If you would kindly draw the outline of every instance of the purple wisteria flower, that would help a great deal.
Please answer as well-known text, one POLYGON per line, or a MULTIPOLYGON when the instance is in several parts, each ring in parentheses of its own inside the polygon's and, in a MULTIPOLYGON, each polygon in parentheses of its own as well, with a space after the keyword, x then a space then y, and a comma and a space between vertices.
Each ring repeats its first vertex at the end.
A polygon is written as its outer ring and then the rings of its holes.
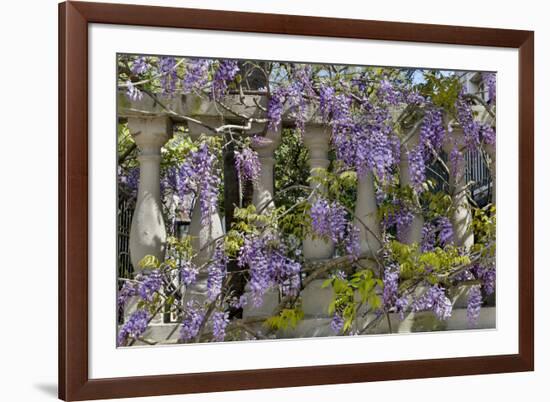
POLYGON ((182 88, 184 93, 190 93, 202 89, 208 82, 208 71, 210 65, 208 59, 194 58, 187 61, 186 66, 185 74, 182 83, 182 88))
POLYGON ((459 273, 454 276, 453 281, 454 283, 458 283, 471 280, 475 279, 473 274, 470 270, 466 269, 459 272, 459 273))
POLYGON ((424 189, 423 184, 426 180, 426 174, 425 172, 426 168, 425 155, 423 147, 419 145, 412 150, 408 152, 408 157, 409 173, 411 184, 413 188, 417 193, 421 193, 424 189))
POLYGON ((286 97, 289 104, 290 114, 294 119, 297 128, 302 133, 303 133, 307 116, 307 107, 306 96, 310 98, 316 96, 312 83, 312 69, 310 65, 301 64, 294 66, 292 83, 286 87, 287 92, 286 97))
POLYGON ((353 259, 357 259, 360 255, 361 251, 360 240, 360 230, 352 223, 347 220, 347 213, 344 207, 335 201, 330 203, 326 199, 319 197, 313 203, 310 210, 310 214, 313 232, 318 236, 329 238, 336 244, 342 244, 347 254, 353 259))
POLYGON ((148 62, 147 63, 147 58, 143 56, 138 56, 133 62, 131 67, 131 71, 132 73, 137 75, 145 73, 149 70, 150 66, 148 62))
POLYGON ((180 183, 181 178, 179 174, 179 167, 175 166, 169 166, 161 172, 161 177, 160 181, 161 189, 161 194, 164 194, 165 190, 169 190, 173 193, 178 193, 179 189, 181 186, 181 181, 180 183))
POLYGON ((119 181, 123 186, 125 190, 130 196, 135 197, 137 196, 139 181, 140 172, 139 168, 135 167, 129 169, 125 174, 119 171, 119 181))
POLYGON ((176 89, 178 78, 176 69, 177 63, 175 57, 159 57, 159 73, 161 74, 160 81, 161 88, 162 94, 167 95, 173 95, 176 89))
POLYGON ((133 101, 137 101, 142 99, 143 97, 143 93, 129 80, 127 80, 126 83, 127 87, 126 94, 129 99, 133 101))
POLYGON ((294 75, 294 80, 289 84, 277 87, 273 89, 267 106, 267 116, 269 120, 269 126, 271 130, 276 130, 279 126, 281 122, 285 103, 288 104, 289 115, 293 118, 297 128, 303 133, 307 116, 307 104, 305 96, 315 96, 311 81, 311 69, 308 65, 295 68, 294 75))
POLYGON ((402 99, 401 94, 388 79, 382 79, 379 84, 377 92, 379 99, 392 105, 397 105, 402 99))
POLYGON ((496 141, 496 133, 494 129, 490 126, 486 124, 482 124, 480 127, 480 134, 481 140, 485 143, 489 145, 495 145, 496 141))
POLYGON ((340 314, 336 313, 333 317, 330 323, 330 327, 333 332, 337 334, 339 334, 342 329, 344 325, 344 320, 342 316, 340 314))
POLYGON ((401 200, 396 198, 391 201, 391 209, 383 218, 381 223, 384 230, 389 230, 390 228, 395 226, 397 239, 401 242, 405 242, 411 227, 411 224, 414 218, 414 215, 410 208, 401 200))
POLYGON ((188 260, 182 260, 180 264, 180 278, 183 283, 188 286, 192 284, 196 281, 199 271, 198 267, 192 262, 188 260))
POLYGON ((344 163, 345 167, 356 168, 357 142, 359 137, 351 115, 351 98, 342 93, 333 98, 330 104, 326 99, 326 109, 331 111, 332 117, 330 124, 332 125, 332 133, 331 140, 335 150, 337 159, 344 163))
POLYGON ((372 170, 383 183, 391 176, 393 168, 400 161, 400 140, 393 132, 389 110, 379 105, 372 105, 366 98, 361 102, 358 111, 352 113, 352 99, 350 95, 342 93, 333 97, 331 102, 322 98, 322 111, 326 114, 330 108, 331 116, 332 135, 331 140, 336 153, 336 158, 349 168, 355 170, 361 177, 372 170))
POLYGON ((478 321, 480 313, 482 303, 481 286, 472 286, 469 291, 468 295, 467 316, 468 323, 471 328, 476 325, 478 321))
POLYGON ((434 225, 428 222, 423 225, 422 232, 421 251, 425 252, 434 251, 436 239, 435 234, 435 229, 434 225))
POLYGON ((227 326, 229 322, 229 314, 226 312, 218 311, 213 313, 212 318, 213 337, 214 341, 220 342, 225 339, 225 331, 227 326))
POLYGON ((483 83, 487 92, 487 101, 490 105, 496 102, 496 73, 486 72, 485 72, 481 74, 481 75, 483 83))
POLYGON ((426 111, 423 118, 420 132, 418 145, 408 154, 409 168, 409 173, 413 188, 419 193, 423 191, 422 183, 426 180, 426 168, 429 164, 433 156, 437 155, 440 151, 443 143, 446 131, 443 122, 443 116, 441 110, 434 107, 429 107, 426 111))
POLYGON ((142 335, 147 328, 150 317, 150 314, 146 310, 140 309, 134 312, 129 318, 127 322, 121 328, 117 337, 117 346, 124 346, 129 338, 135 339, 142 335))
POLYGON ((398 298, 395 302, 395 309, 398 314, 399 312, 400 319, 403 320, 406 309, 407 308, 409 304, 409 299, 405 296, 403 296, 398 298))
POLYGON ((331 274, 332 279, 333 278, 337 278, 343 280, 347 280, 347 276, 345 271, 341 270, 337 270, 331 274))
POLYGON ((272 276, 266 256, 265 243, 260 237, 246 237, 243 245, 240 249, 237 261, 239 266, 243 268, 248 265, 250 276, 249 284, 251 296, 251 300, 254 306, 258 307, 262 305, 263 301, 262 297, 265 293, 272 285, 272 276))
POLYGON ((268 101, 267 110, 267 116, 269 120, 269 128, 272 130, 276 130, 279 126, 282 120, 283 108, 287 95, 287 89, 284 87, 278 87, 272 90, 271 95, 268 101))
MULTIPOLYGON (((392 168, 398 163, 399 159, 397 159, 395 150, 399 145, 399 141, 397 137, 391 134, 390 127, 385 125, 383 122, 378 127, 374 128, 367 137, 366 148, 368 152, 368 158, 367 159, 368 165, 384 182, 391 174, 392 168)), ((358 169, 358 173, 361 173, 362 169, 358 169)))
POLYGON ((473 114, 470 105, 465 97, 465 90, 463 89, 460 94, 455 104, 456 109, 457 113, 457 118, 464 132, 464 138, 465 144, 470 150, 474 150, 479 144, 479 123, 474 120, 473 114))
POLYGON ((424 149, 426 156, 429 156, 432 152, 436 154, 439 152, 443 144, 446 132, 444 125, 442 111, 437 108, 433 107, 426 110, 422 123, 420 131, 419 142, 424 149))
POLYGON ((261 168, 259 159, 257 153, 249 147, 245 146, 241 151, 236 150, 234 153, 235 159, 235 166, 239 179, 242 185, 246 181, 250 181, 255 182, 259 177, 260 172, 261 168))
POLYGON ((403 102, 407 103, 408 104, 420 105, 426 102, 426 99, 416 88, 411 90, 405 88, 403 91, 403 102))
POLYGON ((384 272, 383 283, 383 304, 385 309, 389 311, 395 304, 398 298, 398 289, 399 271, 398 267, 392 265, 385 268, 384 272))
POLYGON ((239 251, 237 262, 239 267, 243 267, 248 266, 250 277, 249 283, 251 300, 254 306, 259 307, 263 302, 262 297, 268 289, 274 286, 279 286, 285 295, 290 294, 295 294, 300 286, 300 277, 301 265, 296 261, 286 256, 287 249, 283 243, 271 234, 267 234, 262 237, 255 235, 245 237, 243 245, 239 251))
POLYGON ((218 245, 215 250, 212 260, 208 265, 207 268, 208 275, 207 280, 207 294, 210 301, 214 301, 218 296, 221 293, 223 282, 227 273, 227 258, 224 253, 223 247, 220 245, 218 245))
POLYGON ((147 273, 143 272, 136 277, 136 280, 139 281, 137 292, 141 299, 148 301, 152 301, 154 294, 159 291, 163 283, 162 275, 159 270, 154 270, 147 273))
POLYGON ((405 309, 408 305, 408 300, 406 296, 399 296, 399 265, 395 263, 391 262, 384 268, 383 282, 382 305, 383 309, 378 309, 377 314, 380 314, 384 311, 389 312, 394 311, 400 314, 401 319, 403 319, 405 309))
POLYGON ((413 312, 432 311, 439 320, 446 320, 452 315, 452 305, 445 293, 445 289, 438 285, 434 285, 427 290, 422 296, 414 300, 411 307, 413 312))
POLYGON ((195 307, 191 301, 187 303, 185 308, 184 317, 181 323, 180 334, 180 340, 187 342, 195 338, 198 334, 202 324, 205 315, 204 311, 200 308, 196 306, 195 307))
POLYGON ((437 221, 438 231, 439 229, 438 239, 439 243, 444 247, 445 246, 453 243, 454 239, 454 232, 452 224, 449 219, 450 218, 444 217, 440 217, 437 221))
POLYGON ((212 95, 214 99, 219 99, 224 96, 226 92, 228 87, 228 83, 234 80, 236 76, 239 71, 238 62, 235 60, 220 60, 218 67, 214 74, 212 82, 212 95))
POLYGON ((190 190, 194 189, 198 191, 201 215, 201 224, 206 225, 209 221, 216 208, 219 190, 220 180, 216 166, 217 159, 215 154, 211 150, 207 143, 203 142, 196 151, 192 151, 181 166, 179 171, 180 181, 179 198, 183 199, 190 190))
POLYGON ((119 291, 118 289, 117 298, 117 305, 119 309, 124 307, 125 306, 127 301, 132 297, 137 295, 137 290, 136 286, 133 282, 127 281, 125 281, 121 289, 119 291))
POLYGON ((306 95, 310 97, 315 96, 315 92, 313 88, 312 79, 312 73, 313 73, 311 65, 305 64, 295 65, 293 72, 293 80, 299 84, 300 90, 306 95))
POLYGON ((328 201, 324 198, 319 197, 312 203, 309 214, 312 220, 312 227, 315 233, 320 236, 330 236, 330 220, 328 216, 330 213, 330 205, 328 201))
POLYGON ((496 133, 492 127, 484 123, 481 123, 475 120, 470 105, 464 96, 464 91, 463 89, 456 102, 457 118, 464 132, 464 138, 465 144, 469 150, 473 151, 480 145, 482 141, 490 145, 494 145, 496 141, 496 133))
POLYGON ((463 153, 459 150, 457 144, 455 144, 455 145, 451 151, 449 156, 450 164, 450 170, 451 176, 455 176, 455 177, 461 174, 461 171, 464 165, 464 157, 463 153))
POLYGON ((486 295, 490 295, 494 293, 496 284, 496 271, 494 263, 487 266, 483 266, 479 264, 475 264, 472 268, 472 271, 476 278, 480 279, 482 282, 482 288, 486 295))
POLYGON ((324 121, 328 121, 331 113, 332 113, 333 101, 335 94, 334 88, 323 83, 321 83, 319 89, 319 99, 320 97, 319 103, 320 111, 324 121))
POLYGON ((300 130, 300 133, 303 133, 305 128, 305 123, 307 116, 307 106, 306 101, 303 95, 303 87, 299 81, 295 81, 287 87, 287 102, 289 106, 289 114, 294 120, 297 129, 300 130))

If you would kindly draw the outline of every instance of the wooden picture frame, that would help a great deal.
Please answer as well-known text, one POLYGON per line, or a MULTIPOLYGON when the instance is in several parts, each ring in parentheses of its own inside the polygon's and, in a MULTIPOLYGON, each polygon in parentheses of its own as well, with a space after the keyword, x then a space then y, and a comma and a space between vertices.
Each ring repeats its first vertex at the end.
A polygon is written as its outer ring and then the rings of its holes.
POLYGON ((59 397, 64 400, 77 400, 144 396, 344 383, 527 371, 534 370, 534 37, 534 32, 528 31, 342 19, 129 5, 71 2, 59 4, 59 397), (284 368, 190 374, 90 379, 88 372, 88 133, 88 26, 92 23, 198 29, 413 42, 519 48, 519 232, 519 354, 507 355, 284 368))

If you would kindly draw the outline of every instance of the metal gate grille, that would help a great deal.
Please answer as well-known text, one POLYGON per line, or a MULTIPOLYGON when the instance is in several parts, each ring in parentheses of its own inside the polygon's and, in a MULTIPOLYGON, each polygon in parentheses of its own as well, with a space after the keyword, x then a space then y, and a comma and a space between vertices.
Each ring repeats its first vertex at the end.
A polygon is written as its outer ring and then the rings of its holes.
POLYGON ((482 151, 478 150, 473 151, 468 151, 465 156, 466 162, 466 170, 465 175, 466 183, 473 182, 474 184, 470 187, 471 195, 475 202, 481 207, 487 205, 491 200, 493 188, 491 173, 484 160, 485 156, 482 151))
POLYGON ((119 194, 117 216, 117 239, 118 261, 118 278, 124 278, 131 279, 134 271, 130 258, 129 243, 129 237, 132 218, 134 210, 134 200, 130 200, 127 196, 119 194))

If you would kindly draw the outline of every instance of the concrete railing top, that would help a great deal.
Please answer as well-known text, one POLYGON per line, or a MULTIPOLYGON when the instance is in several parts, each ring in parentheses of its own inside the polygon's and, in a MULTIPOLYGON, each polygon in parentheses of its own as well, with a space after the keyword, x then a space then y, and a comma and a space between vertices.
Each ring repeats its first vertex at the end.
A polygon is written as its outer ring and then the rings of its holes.
MULTIPOLYGON (((170 97, 157 96, 157 100, 145 94, 141 99, 135 100, 129 99, 124 91, 118 91, 118 117, 170 116, 175 123, 182 123, 187 121, 186 117, 202 120, 214 124, 223 121, 243 124, 248 119, 267 119, 267 99, 266 95, 227 95, 219 102, 214 101, 205 96, 199 96, 194 94, 182 95, 177 95, 170 97)), ((323 122, 316 105, 309 105, 306 115, 306 121, 310 124, 322 124, 323 122)), ((284 106, 282 118, 282 127, 292 127, 296 124, 289 105, 284 106)))
MULTIPOLYGON (((194 94, 182 94, 169 97, 158 95, 154 98, 145 94, 141 99, 132 100, 127 97, 126 92, 121 89, 118 93, 118 117, 143 117, 168 116, 175 123, 189 123, 189 119, 195 119, 204 123, 211 127, 218 127, 228 123, 245 125, 249 119, 253 119, 251 132, 259 132, 264 127, 267 116, 267 97, 263 95, 226 95, 221 102, 214 101, 205 96, 201 96, 194 94)), ((317 104, 308 104, 305 121, 309 125, 325 125, 317 104)), ((475 120, 485 123, 491 123, 494 119, 487 111, 484 106, 476 105, 472 107, 475 120)), ((295 127, 295 118, 292 108, 286 103, 284 107, 281 122, 282 127, 295 127)), ((446 125, 452 126, 455 133, 461 131, 459 124, 450 116, 445 116, 444 120, 446 125)), ((397 108, 391 112, 395 118, 400 115, 402 108, 397 108)))

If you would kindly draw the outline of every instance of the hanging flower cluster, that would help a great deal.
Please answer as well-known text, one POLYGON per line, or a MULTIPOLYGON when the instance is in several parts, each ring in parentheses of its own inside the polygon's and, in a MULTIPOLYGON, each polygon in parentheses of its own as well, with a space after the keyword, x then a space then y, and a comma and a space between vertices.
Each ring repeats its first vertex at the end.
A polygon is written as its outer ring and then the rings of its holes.
POLYGON ((330 202, 323 197, 319 197, 311 204, 310 215, 313 233, 318 236, 329 238, 334 244, 342 244, 348 255, 355 259, 359 257, 360 251, 360 230, 352 223, 348 221, 346 209, 336 201, 330 202))
POLYGON ((209 60, 205 59, 198 58, 194 58, 189 60, 186 64, 186 69, 182 84, 182 89, 184 93, 190 93, 194 91, 199 91, 207 85, 208 81, 208 75, 210 64, 209 60))
POLYGON ((226 92, 228 87, 228 83, 234 80, 236 76, 239 71, 239 67, 236 60, 221 60, 219 65, 213 76, 211 94, 214 99, 219 99, 224 96, 226 92))
POLYGON ((255 306, 260 306, 263 302, 262 298, 269 288, 276 286, 280 287, 285 294, 290 294, 299 290, 301 265, 297 262, 286 256, 287 252, 287 247, 278 239, 269 233, 262 236, 254 235, 249 236, 244 239, 244 243, 239 252, 237 260, 238 266, 243 268, 248 266, 250 277, 249 283, 252 301, 255 306))
POLYGON ((211 214, 215 211, 217 203, 220 183, 221 182, 216 164, 218 159, 215 154, 207 143, 203 142, 196 151, 192 151, 180 168, 178 173, 180 178, 179 194, 181 199, 192 190, 196 191, 199 197, 201 216, 201 224, 207 224, 210 220, 211 214))
POLYGON ((117 346, 124 346, 128 339, 136 339, 140 336, 146 331, 150 318, 150 314, 146 310, 140 309, 130 315, 128 321, 124 324, 119 332, 117 339, 117 346))
POLYGON ((248 146, 244 146, 241 150, 235 150, 234 154, 235 160, 235 166, 240 183, 247 181, 255 182, 258 178, 260 173, 260 164, 258 154, 248 146))
POLYGON ((451 316, 452 310, 452 306, 451 302, 445 293, 445 289, 438 285, 434 285, 429 288, 422 296, 414 300, 412 304, 412 312, 428 311, 432 311, 439 320, 446 320, 451 316))

